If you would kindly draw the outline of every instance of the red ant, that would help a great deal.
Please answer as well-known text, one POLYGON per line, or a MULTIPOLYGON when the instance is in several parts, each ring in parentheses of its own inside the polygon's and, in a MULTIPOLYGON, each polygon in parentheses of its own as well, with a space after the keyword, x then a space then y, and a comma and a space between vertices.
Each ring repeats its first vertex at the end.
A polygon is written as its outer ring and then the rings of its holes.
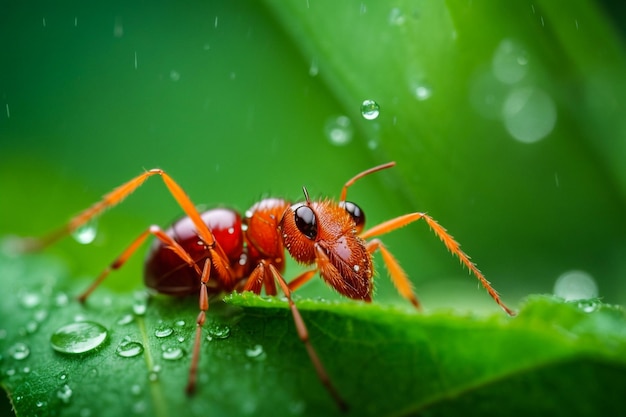
POLYGON ((310 200, 307 190, 303 188, 305 201, 294 204, 282 199, 266 198, 253 205, 243 218, 234 210, 219 208, 200 213, 184 191, 167 173, 160 169, 146 171, 105 195, 103 199, 74 217, 62 228, 44 238, 27 242, 29 249, 41 248, 72 232, 107 209, 116 205, 142 185, 150 176, 159 175, 186 215, 165 231, 154 225, 143 232, 114 260, 78 298, 83 303, 112 270, 120 268, 136 251, 150 234, 155 237, 145 264, 144 279, 147 286, 161 293, 178 296, 199 292, 199 311, 186 392, 191 395, 195 390, 200 351, 202 328, 209 305, 209 295, 235 291, 251 291, 259 295, 264 287, 266 295, 277 295, 277 284, 287 298, 299 337, 306 349, 320 380, 343 411, 348 407, 333 385, 309 338, 308 330, 291 296, 292 292, 308 281, 318 272, 327 284, 348 298, 371 302, 374 270, 371 254, 379 250, 397 291, 417 308, 422 309, 410 281, 398 262, 379 239, 370 239, 423 219, 451 252, 473 273, 495 301, 510 315, 515 315, 501 300, 498 294, 449 233, 427 214, 418 212, 400 216, 363 231, 366 217, 360 207, 346 199, 347 189, 364 176, 394 166, 394 161, 361 172, 346 182, 341 191, 339 202, 330 199, 310 200), (289 282, 282 276, 285 266, 285 248, 298 263, 314 266, 289 282))

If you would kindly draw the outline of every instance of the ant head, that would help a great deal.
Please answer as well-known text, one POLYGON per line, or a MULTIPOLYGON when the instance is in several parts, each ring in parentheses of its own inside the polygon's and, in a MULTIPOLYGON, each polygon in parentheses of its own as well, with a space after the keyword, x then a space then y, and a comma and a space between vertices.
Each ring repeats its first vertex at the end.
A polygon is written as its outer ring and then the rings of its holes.
POLYGON ((331 200, 311 201, 305 188, 305 201, 293 205, 287 208, 279 225, 282 235, 284 246, 296 261, 303 264, 315 264, 322 278, 332 287, 343 295, 354 299, 371 300, 372 280, 372 270, 371 258, 362 239, 357 236, 363 226, 365 219, 362 211, 356 204, 348 202, 336 202, 331 200))

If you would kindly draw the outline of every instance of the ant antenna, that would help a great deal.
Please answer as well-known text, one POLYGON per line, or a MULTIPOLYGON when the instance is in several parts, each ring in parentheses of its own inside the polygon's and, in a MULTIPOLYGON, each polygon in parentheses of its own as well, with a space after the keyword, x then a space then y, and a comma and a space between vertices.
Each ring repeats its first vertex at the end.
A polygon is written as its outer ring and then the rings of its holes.
POLYGON ((310 198, 307 190, 305 186, 302 187, 303 191, 307 204, 310 204, 310 198))
POLYGON ((396 163, 394 161, 373 167, 358 174, 346 182, 342 189, 340 198, 340 202, 345 202, 347 194, 347 189, 355 182, 359 179, 365 176, 370 174, 384 169, 393 167, 396 163))

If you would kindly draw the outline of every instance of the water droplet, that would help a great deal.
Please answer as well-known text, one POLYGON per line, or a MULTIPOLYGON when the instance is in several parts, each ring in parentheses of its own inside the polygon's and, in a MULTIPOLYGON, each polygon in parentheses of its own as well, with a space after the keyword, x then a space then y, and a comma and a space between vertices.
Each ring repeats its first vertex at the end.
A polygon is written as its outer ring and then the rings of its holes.
POLYGON ((78 227, 72 233, 72 237, 79 243, 84 244, 88 244, 92 243, 95 239, 97 235, 97 221, 94 219, 78 227))
POLYGON ((413 93, 416 98, 420 101, 424 101, 428 99, 432 96, 432 90, 429 86, 425 85, 416 85, 413 89, 413 93))
POLYGON ((173 330, 172 328, 167 326, 163 326, 156 329, 154 333, 156 337, 160 338, 164 338, 169 336, 173 334, 173 330))
POLYGON ((186 324, 184 320, 179 320, 175 322, 175 325, 179 327, 182 327, 186 325, 184 324, 186 324))
POLYGON ((149 294, 145 291, 138 291, 134 293, 134 299, 132 308, 135 315, 140 316, 144 315, 146 313, 149 294))
POLYGON ((41 298, 39 294, 35 293, 28 292, 23 294, 22 294, 20 299, 22 306, 29 309, 33 308, 37 306, 41 303, 41 298))
POLYGON ((218 339, 227 339, 230 335, 230 327, 226 325, 222 324, 214 324, 208 328, 208 333, 207 340, 218 339))
POLYGON ((368 99, 363 101, 360 109, 363 117, 368 120, 374 120, 379 116, 380 110, 378 103, 373 100, 368 99))
POLYGON ((347 144, 351 141, 353 134, 353 128, 350 119, 346 116, 334 116, 328 119, 324 128, 327 138, 333 145, 342 146, 347 144))
POLYGON ((184 356, 184 352, 183 349, 177 346, 164 346, 166 345, 162 346, 162 358, 166 360, 170 360, 171 361, 180 359, 184 356))
POLYGON ((151 370, 149 374, 149 380, 153 382, 157 381, 159 377, 159 374, 161 370, 161 366, 159 365, 154 365, 151 370))
POLYGON ((64 404, 68 404, 70 401, 73 392, 69 385, 65 384, 57 391, 57 398, 59 398, 64 404))
POLYGON ((171 80, 175 82, 179 81, 181 77, 181 75, 178 71, 174 70, 171 70, 169 75, 171 80))
POLYGON ((494 75, 497 80, 505 84, 513 84, 522 80, 528 71, 528 60, 526 51, 511 39, 505 39, 500 42, 494 54, 492 60, 492 70, 494 75))
POLYGON ((47 405, 48 404, 44 401, 37 401, 35 405, 37 406, 35 407, 41 408, 47 405))
POLYGON ((552 99, 548 94, 537 88, 527 87, 523 87, 512 90, 507 97, 503 105, 502 114, 506 129, 513 138, 524 143, 533 143, 542 139, 546 136, 551 133, 556 123, 557 117, 556 107, 552 99))
POLYGON ((60 328, 51 336, 50 340, 52 348, 59 352, 69 354, 82 354, 93 350, 103 344, 107 337, 107 329, 101 325, 97 323, 89 321, 83 321, 66 325, 60 328))
POLYGON ((119 325, 126 325, 131 323, 134 319, 133 315, 129 314, 127 314, 123 316, 116 322, 119 325))
POLYGON ((133 413, 136 414, 143 414, 146 410, 147 406, 145 401, 139 401, 135 403, 134 402, 132 409, 133 413))
POLYGON ((404 13, 398 8, 392 8, 389 15, 389 19, 388 20, 391 25, 396 26, 400 26, 404 24, 406 20, 404 13))
POLYGON ((598 300, 596 299, 590 299, 586 300, 579 300, 577 304, 577 307, 581 310, 586 313, 590 313, 595 311, 599 306, 600 304, 598 300))
POLYGON ((261 345, 257 344, 257 345, 250 349, 246 349, 246 356, 253 359, 260 361, 264 360, 266 357, 265 351, 261 345))
POLYGON ((129 358, 137 356, 141 354, 144 349, 143 345, 139 342, 127 340, 123 340, 118 346, 116 350, 117 355, 125 358, 129 358))
POLYGON ((135 384, 131 386, 131 394, 132 394, 136 396, 140 395, 142 391, 141 386, 137 384, 135 384))
POLYGON ((598 296, 598 289, 595 281, 591 275, 583 271, 577 270, 571 270, 560 275, 557 279, 554 286, 553 294, 567 301, 582 300, 587 300, 595 298, 598 296))
POLYGON ((67 378, 67 374, 64 372, 63 372, 58 375, 58 379, 61 381, 65 381, 67 378))
POLYGON ((19 342, 13 345, 9 348, 8 352, 11 357, 16 360, 21 360, 25 359, 29 356, 30 352, 29 348, 26 344, 19 342))
POLYGON ((318 75, 319 73, 319 68, 318 64, 316 60, 312 60, 309 69, 309 75, 312 77, 314 77, 318 75))

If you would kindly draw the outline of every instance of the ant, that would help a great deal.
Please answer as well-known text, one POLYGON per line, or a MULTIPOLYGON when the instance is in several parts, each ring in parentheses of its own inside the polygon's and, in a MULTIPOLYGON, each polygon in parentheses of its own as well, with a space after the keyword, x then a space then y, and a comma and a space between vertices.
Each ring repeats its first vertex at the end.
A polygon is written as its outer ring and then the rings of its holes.
POLYGON ((40 249, 69 234, 107 209, 116 205, 142 185, 148 178, 156 175, 161 177, 169 191, 186 215, 164 231, 154 224, 141 233, 93 282, 78 298, 82 304, 110 272, 123 266, 151 234, 155 238, 144 264, 144 280, 146 285, 160 293, 179 297, 199 292, 199 311, 186 391, 190 396, 196 389, 202 330, 209 305, 209 294, 249 291, 259 295, 264 287, 266 295, 277 295, 277 285, 285 295, 300 339, 304 345, 320 380, 341 410, 347 410, 347 404, 337 391, 310 341, 307 328, 292 298, 292 293, 319 273, 327 284, 348 298, 371 302, 374 270, 372 253, 379 251, 391 278, 399 293, 418 309, 422 309, 410 281, 394 256, 377 237, 422 219, 451 252, 473 273, 497 304, 510 315, 516 314, 503 303, 495 290, 450 234, 428 214, 418 212, 402 215, 365 230, 365 214, 358 205, 347 200, 347 189, 364 176, 395 166, 394 161, 365 170, 344 183, 338 202, 331 199, 312 200, 303 186, 304 201, 293 204, 284 199, 266 198, 254 204, 243 217, 234 210, 222 208, 199 212, 186 193, 165 171, 156 168, 146 171, 105 195, 101 200, 69 220, 62 228, 42 238, 25 240, 24 247, 28 250, 40 249), (313 267, 288 282, 283 275, 285 267, 285 249, 297 262, 313 267))

